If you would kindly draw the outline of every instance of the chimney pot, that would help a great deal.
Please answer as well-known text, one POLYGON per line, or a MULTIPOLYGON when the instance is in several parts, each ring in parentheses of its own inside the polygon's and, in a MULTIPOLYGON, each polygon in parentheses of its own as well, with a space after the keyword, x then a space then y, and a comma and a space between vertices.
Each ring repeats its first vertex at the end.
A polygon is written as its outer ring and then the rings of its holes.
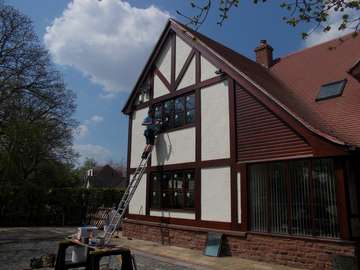
POLYGON ((255 48, 256 60, 256 62, 266 67, 267 68, 271 67, 273 63, 273 56, 272 51, 273 53, 273 49, 267 42, 267 40, 260 40, 260 44, 259 46, 255 48))

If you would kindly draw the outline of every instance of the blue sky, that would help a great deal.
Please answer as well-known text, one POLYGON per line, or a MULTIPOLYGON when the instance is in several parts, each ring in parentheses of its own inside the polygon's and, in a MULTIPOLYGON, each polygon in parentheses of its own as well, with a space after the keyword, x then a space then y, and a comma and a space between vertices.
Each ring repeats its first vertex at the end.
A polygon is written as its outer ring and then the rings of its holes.
MULTIPOLYGON (((168 16, 176 17, 176 10, 181 10, 188 15, 195 11, 189 7, 189 0, 130 0, 126 1, 114 0, 58 0, 54 1, 44 0, 29 1, 25 0, 6 0, 5 2, 19 9, 33 20, 36 31, 40 39, 49 50, 54 61, 63 74, 68 87, 76 93, 78 107, 75 116, 81 125, 76 134, 74 144, 76 150, 80 152, 82 158, 92 157, 103 163, 111 160, 122 163, 126 158, 127 148, 127 117, 121 114, 121 109, 128 95, 168 16)), ((331 33, 325 36, 320 32, 315 32, 308 42, 301 41, 300 33, 311 28, 309 25, 292 28, 284 23, 281 18, 287 14, 274 2, 255 5, 248 1, 242 1, 240 7, 231 11, 229 20, 220 28, 216 23, 218 16, 216 7, 214 7, 205 24, 200 28, 201 32, 254 60, 254 49, 261 39, 267 39, 274 49, 275 57, 282 56, 305 47, 335 36, 338 33, 331 33)), ((177 17, 181 22, 182 18, 177 17)))

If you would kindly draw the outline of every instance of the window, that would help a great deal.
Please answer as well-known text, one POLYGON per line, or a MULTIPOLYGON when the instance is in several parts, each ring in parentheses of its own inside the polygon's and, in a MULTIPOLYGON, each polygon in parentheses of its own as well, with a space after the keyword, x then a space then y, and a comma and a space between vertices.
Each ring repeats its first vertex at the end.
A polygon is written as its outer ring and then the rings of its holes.
POLYGON ((180 127, 189 124, 194 123, 195 117, 195 98, 194 94, 178 97, 174 99, 168 100, 160 104, 155 105, 155 119, 159 120, 163 123, 162 128, 164 130, 168 130, 174 128, 180 127))
POLYGON ((336 178, 334 172, 333 160, 329 159, 316 159, 312 160, 303 160, 257 164, 250 166, 249 190, 250 194, 250 208, 251 222, 250 226, 252 231, 307 236, 317 236, 335 238, 339 237, 339 229, 336 200, 336 178))
POLYGON ((194 209, 194 200, 195 186, 194 171, 177 171, 173 172, 151 173, 151 208, 156 209, 194 209))
POLYGON ((348 72, 356 79, 359 81, 360 81, 360 60, 358 60, 351 68, 348 72))
POLYGON ((141 86, 139 90, 139 93, 136 99, 136 105, 139 105, 148 101, 149 101, 151 89, 151 80, 148 78, 141 86))
POLYGON ((341 80, 343 81, 339 81, 327 84, 321 86, 318 96, 316 99, 316 101, 322 100, 339 96, 341 96, 344 88, 346 84, 347 80, 341 80))

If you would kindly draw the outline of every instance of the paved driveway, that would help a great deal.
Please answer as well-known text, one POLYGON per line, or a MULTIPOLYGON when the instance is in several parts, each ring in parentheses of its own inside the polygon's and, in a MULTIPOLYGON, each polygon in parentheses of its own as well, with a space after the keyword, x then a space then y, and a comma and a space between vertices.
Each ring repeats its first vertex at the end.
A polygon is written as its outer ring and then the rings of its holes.
MULTIPOLYGON (((0 270, 20 270, 29 269, 30 258, 39 257, 45 254, 57 252, 57 242, 70 234, 74 233, 75 228, 64 227, 62 228, 49 227, 31 228, 28 227, 24 228, 0 228, 0 270)), ((166 259, 161 257, 154 256, 139 252, 134 252, 136 261, 138 266, 138 270, 188 270, 199 269, 191 266, 166 259)))

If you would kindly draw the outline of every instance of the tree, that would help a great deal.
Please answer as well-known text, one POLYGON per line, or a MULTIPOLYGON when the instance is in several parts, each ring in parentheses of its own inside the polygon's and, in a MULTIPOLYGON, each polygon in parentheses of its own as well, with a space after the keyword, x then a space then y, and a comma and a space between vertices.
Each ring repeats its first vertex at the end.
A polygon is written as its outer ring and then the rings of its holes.
POLYGON ((37 179, 41 176, 46 177, 40 170, 56 163, 71 163, 74 157, 72 147, 73 131, 77 123, 72 117, 75 110, 75 94, 67 88, 60 74, 51 63, 48 53, 41 45, 33 29, 31 20, 13 7, 0 2, 0 184, 8 183, 19 185, 37 179))
MULTIPOLYGON (((350 0, 346 1, 342 0, 297 0, 291 1, 285 0, 281 2, 280 7, 289 12, 289 16, 283 17, 284 21, 288 24, 294 27, 301 23, 310 23, 314 25, 310 33, 302 32, 302 36, 305 40, 312 31, 321 28, 325 33, 331 30, 333 26, 329 23, 329 18, 331 14, 335 14, 340 15, 342 19, 341 23, 338 27, 339 31, 346 29, 354 29, 354 35, 356 35, 360 26, 360 0, 350 0)), ((190 0, 190 4, 193 9, 196 10, 196 14, 191 16, 187 15, 180 11, 177 11, 177 13, 188 20, 188 23, 197 29, 206 21, 209 12, 213 7, 213 3, 216 2, 219 12, 219 18, 217 23, 221 26, 228 17, 231 10, 240 6, 240 0, 217 0, 219 1, 208 0, 204 1, 190 0)), ((258 4, 260 2, 270 2, 265 0, 253 0, 254 4, 258 4)))

